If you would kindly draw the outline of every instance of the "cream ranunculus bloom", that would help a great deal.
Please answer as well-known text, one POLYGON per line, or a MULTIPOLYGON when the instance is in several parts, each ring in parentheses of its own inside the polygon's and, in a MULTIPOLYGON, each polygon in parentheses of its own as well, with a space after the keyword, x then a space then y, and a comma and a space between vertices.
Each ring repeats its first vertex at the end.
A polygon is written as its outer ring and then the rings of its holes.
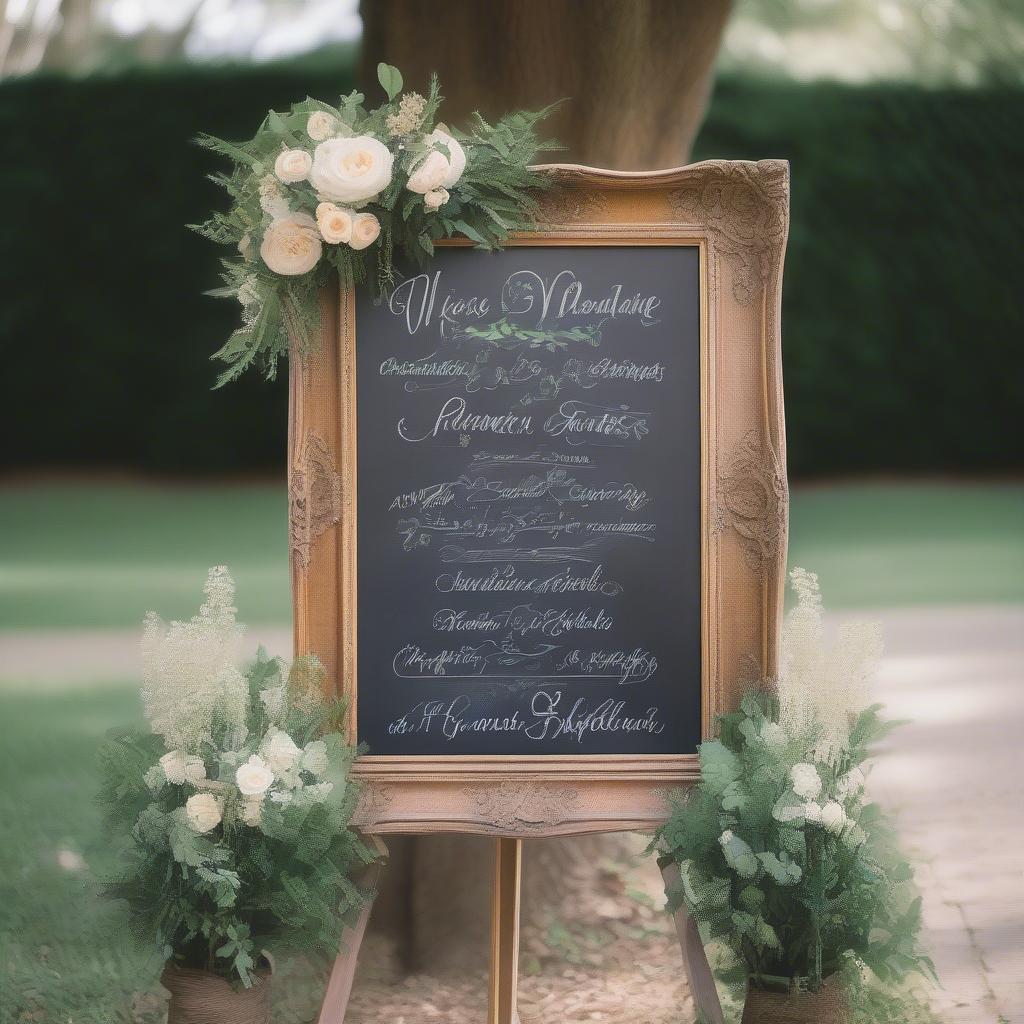
POLYGON ((354 218, 350 243, 351 247, 356 250, 362 250, 377 240, 380 234, 380 224, 376 216, 370 213, 360 213, 354 218))
POLYGON ((205 833, 210 831, 218 825, 222 818, 222 808, 220 802, 212 793, 198 793, 189 798, 185 806, 185 816, 190 827, 198 833, 205 833))
POLYGON ((449 154, 447 158, 448 169, 441 183, 445 187, 450 189, 459 181, 465 169, 467 161, 466 153, 460 143, 449 134, 438 127, 425 138, 426 143, 431 144, 439 142, 445 146, 449 154))
POLYGON ((444 187, 427 192, 424 197, 425 209, 432 212, 447 203, 450 197, 449 192, 444 187))
POLYGON ((289 735, 282 730, 275 730, 268 734, 263 746, 263 756, 266 762, 276 775, 280 776, 292 770, 298 765, 302 752, 289 735))
POLYGON ((288 276, 294 276, 306 273, 314 268, 322 255, 322 244, 315 219, 306 214, 297 213, 274 219, 266 230, 260 252, 262 259, 271 271, 288 276))
POLYGON ((274 773, 261 756, 254 754, 236 770, 235 780, 240 792, 247 797, 253 797, 262 796, 270 787, 274 780, 274 773))
POLYGON ((334 134, 338 127, 338 120, 326 111, 318 110, 311 113, 307 121, 307 133, 312 140, 318 142, 324 141, 334 134))
POLYGON ((348 243, 352 237, 353 213, 350 209, 339 207, 333 203, 326 202, 318 205, 316 212, 316 217, 319 230, 324 241, 333 244, 348 243))
POLYGON ((307 179, 312 167, 312 158, 308 152, 298 149, 289 149, 281 152, 276 159, 274 169, 277 176, 283 183, 296 183, 307 179))
POLYGON ((425 156, 415 167, 408 180, 407 187, 410 191, 425 195, 442 187, 450 169, 448 161, 439 151, 432 151, 425 156))
POLYGON ((370 136, 328 139, 316 146, 309 179, 320 195, 327 199, 345 203, 357 203, 373 199, 391 183, 393 155, 385 145, 370 136))

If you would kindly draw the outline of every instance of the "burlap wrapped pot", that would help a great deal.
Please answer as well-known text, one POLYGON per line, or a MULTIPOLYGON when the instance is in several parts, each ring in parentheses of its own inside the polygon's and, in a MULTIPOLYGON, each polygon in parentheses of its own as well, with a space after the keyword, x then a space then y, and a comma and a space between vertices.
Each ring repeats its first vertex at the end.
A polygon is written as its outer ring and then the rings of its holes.
POLYGON ((235 988, 223 978, 205 971, 179 967, 169 962, 162 973, 161 983, 170 993, 167 1024, 270 1024, 270 994, 271 968, 258 969, 252 988, 235 988))
POLYGON ((758 989, 749 984, 741 1024, 848 1024, 849 1019, 848 1006, 840 977, 832 976, 826 980, 817 993, 799 992, 782 993, 758 989))

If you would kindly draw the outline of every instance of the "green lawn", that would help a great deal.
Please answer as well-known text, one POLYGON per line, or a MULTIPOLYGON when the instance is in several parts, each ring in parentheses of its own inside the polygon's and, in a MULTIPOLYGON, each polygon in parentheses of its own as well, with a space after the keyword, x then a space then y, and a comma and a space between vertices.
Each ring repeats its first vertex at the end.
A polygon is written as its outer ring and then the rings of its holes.
MULTIPOLYGON (((56 485, 7 486, 0 491, 0 628, 133 626, 152 607, 168 618, 192 614, 208 565, 229 564, 238 582, 240 618, 250 624, 287 622, 290 604, 286 546, 286 501, 283 487, 267 484, 230 486, 56 485)), ((794 489, 792 497, 790 561, 820 573, 826 604, 831 608, 1024 600, 1024 484, 849 484, 794 489)))

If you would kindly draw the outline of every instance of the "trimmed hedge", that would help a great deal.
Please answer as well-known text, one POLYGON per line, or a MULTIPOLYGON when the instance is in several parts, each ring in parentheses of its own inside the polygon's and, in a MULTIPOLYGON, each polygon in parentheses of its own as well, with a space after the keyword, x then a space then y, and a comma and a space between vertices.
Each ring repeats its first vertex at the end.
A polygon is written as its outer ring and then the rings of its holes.
POLYGON ((725 81, 718 88, 694 158, 726 155, 732 158, 786 157, 792 164, 791 228, 783 288, 783 341, 789 459, 792 475, 890 471, 1003 471, 1024 468, 1024 433, 1020 425, 1024 372, 1024 205, 1020 197, 1020 169, 1024 164, 1024 91, 931 91, 903 86, 773 85, 725 81))
MULTIPOLYGON (((1022 374, 1021 247, 1024 219, 1015 178, 1024 162, 1020 92, 940 92, 893 86, 865 88, 730 80, 720 82, 695 157, 787 157, 793 165, 792 231, 786 269, 783 322, 790 464, 793 475, 871 471, 1004 470, 1024 467, 1019 416, 1022 374)), ((107 467, 190 474, 279 470, 285 458, 286 382, 266 385, 255 376, 213 394, 214 366, 207 360, 236 322, 237 306, 201 296, 216 280, 218 252, 185 228, 225 198, 204 176, 217 167, 215 158, 189 143, 200 128, 225 138, 249 135, 262 111, 308 94, 330 96, 351 89, 351 73, 330 74, 288 66, 259 69, 189 69, 80 80, 39 77, 0 85, 0 130, 5 213, 0 224, 0 259, 7 279, 0 315, 0 402, 7 418, 5 467, 107 467)))

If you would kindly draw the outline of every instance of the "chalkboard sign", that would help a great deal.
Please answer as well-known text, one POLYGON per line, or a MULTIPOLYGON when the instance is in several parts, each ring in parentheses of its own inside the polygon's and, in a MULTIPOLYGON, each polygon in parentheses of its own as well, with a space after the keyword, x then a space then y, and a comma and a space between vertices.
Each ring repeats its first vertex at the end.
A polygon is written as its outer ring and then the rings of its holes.
POLYGON ((358 736, 372 754, 561 754, 694 752, 700 737, 700 258, 697 246, 608 247, 516 246, 491 255, 463 247, 441 249, 426 272, 404 277, 381 305, 357 293, 358 525, 358 736))
POLYGON ((355 822, 370 833, 465 831, 509 837, 650 828, 664 819, 666 792, 699 779, 697 745, 714 732, 716 716, 732 708, 749 680, 775 672, 786 555, 787 501, 779 323, 782 265, 788 222, 788 166, 781 161, 719 161, 636 175, 569 166, 544 167, 558 187, 542 198, 541 226, 492 254, 458 243, 439 246, 423 271, 407 270, 378 304, 361 288, 324 291, 320 337, 290 360, 289 523, 297 653, 317 653, 333 686, 348 699, 348 731, 366 747, 353 769, 363 786, 355 822))

